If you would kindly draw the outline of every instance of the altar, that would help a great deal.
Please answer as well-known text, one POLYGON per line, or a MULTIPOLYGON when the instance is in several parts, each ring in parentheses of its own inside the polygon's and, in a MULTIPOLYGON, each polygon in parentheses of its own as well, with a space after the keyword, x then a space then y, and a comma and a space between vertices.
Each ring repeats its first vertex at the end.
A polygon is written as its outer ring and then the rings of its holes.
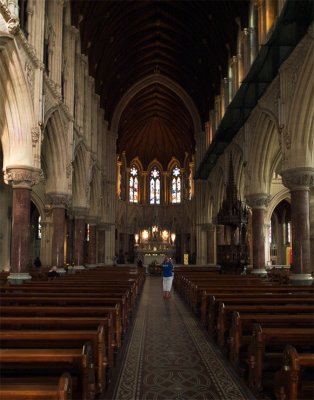
POLYGON ((163 253, 159 253, 154 252, 150 253, 145 253, 143 256, 143 261, 144 265, 149 265, 154 262, 156 262, 156 264, 162 264, 164 260, 166 255, 163 253))

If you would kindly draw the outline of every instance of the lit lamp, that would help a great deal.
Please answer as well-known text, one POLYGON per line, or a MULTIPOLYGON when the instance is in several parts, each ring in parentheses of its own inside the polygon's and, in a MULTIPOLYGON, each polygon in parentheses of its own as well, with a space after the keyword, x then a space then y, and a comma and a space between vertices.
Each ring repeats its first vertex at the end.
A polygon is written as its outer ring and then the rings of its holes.
POLYGON ((176 238, 176 234, 175 233, 171 233, 171 240, 174 245, 174 243, 176 238))
POLYGON ((145 240, 147 240, 149 236, 149 234, 147 230, 143 230, 142 233, 142 238, 145 240))
POLYGON ((139 239, 139 235, 137 232, 134 236, 135 240, 135 243, 138 244, 139 239))
POLYGON ((162 233, 162 237, 164 241, 168 241, 167 240, 169 236, 169 234, 167 230, 163 230, 162 233))

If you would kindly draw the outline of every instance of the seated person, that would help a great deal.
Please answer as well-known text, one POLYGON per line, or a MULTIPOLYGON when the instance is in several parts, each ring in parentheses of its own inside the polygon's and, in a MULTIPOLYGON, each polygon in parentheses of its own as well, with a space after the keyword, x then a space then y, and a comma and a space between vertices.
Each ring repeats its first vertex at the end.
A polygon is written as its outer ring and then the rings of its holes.
POLYGON ((48 278, 55 278, 60 276, 60 275, 57 271, 57 266, 54 266, 49 270, 48 274, 48 278))

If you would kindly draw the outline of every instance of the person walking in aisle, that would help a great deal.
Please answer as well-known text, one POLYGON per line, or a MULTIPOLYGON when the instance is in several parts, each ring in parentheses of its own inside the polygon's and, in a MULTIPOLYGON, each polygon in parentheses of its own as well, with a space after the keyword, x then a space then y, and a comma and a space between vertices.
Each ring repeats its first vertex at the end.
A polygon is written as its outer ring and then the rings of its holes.
POLYGON ((170 299, 171 297, 171 290, 173 278, 173 264, 170 258, 166 257, 162 265, 163 285, 163 298, 166 299, 170 299))

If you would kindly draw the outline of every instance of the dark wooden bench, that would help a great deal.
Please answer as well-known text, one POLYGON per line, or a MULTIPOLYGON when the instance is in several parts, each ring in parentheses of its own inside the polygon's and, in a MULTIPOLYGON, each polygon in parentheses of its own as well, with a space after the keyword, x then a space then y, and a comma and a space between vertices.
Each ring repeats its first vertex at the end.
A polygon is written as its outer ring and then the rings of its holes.
POLYGON ((281 369, 275 373, 275 394, 277 400, 312 400, 314 397, 314 353, 298 353, 296 349, 291 345, 287 345, 284 351, 281 367, 281 369))
POLYGON ((1 379, 0 392, 0 398, 4 400, 72 400, 72 381, 70 373, 63 373, 59 378, 47 379, 47 377, 19 378, 15 378, 1 379))
POLYGON ((99 307, 93 306, 88 307, 68 306, 1 306, 0 311, 1 317, 10 316, 18 316, 22 317, 26 316, 31 317, 54 317, 92 317, 105 318, 109 316, 111 317, 113 330, 112 344, 111 344, 114 349, 120 348, 121 344, 121 325, 119 307, 117 304, 116 306, 108 307, 103 306, 99 307))
POLYGON ((6 329, 8 330, 12 329, 16 330, 31 329, 40 329, 43 331, 54 329, 66 330, 99 329, 100 326, 104 331, 106 352, 109 369, 112 369, 114 365, 114 346, 111 316, 109 315, 106 317, 46 317, 42 316, 38 317, 27 316, 21 317, 8 316, 10 317, 1 316, 0 321, 0 330, 6 329))
POLYGON ((281 327, 285 326, 290 327, 307 327, 314 326, 314 318, 312 313, 304 314, 301 313, 295 314, 288 313, 284 314, 275 313, 277 314, 249 313, 239 313, 238 311, 234 311, 232 315, 232 320, 229 338, 229 347, 230 345, 229 358, 231 363, 237 370, 240 365, 240 361, 245 357, 247 357, 247 349, 252 337, 253 324, 259 323, 264 327, 268 327, 272 326, 281 327), (240 357, 241 353, 245 356, 240 357))
POLYGON ((279 303, 273 302, 265 302, 261 304, 226 304, 223 302, 219 303, 219 309, 217 323, 216 327, 219 340, 218 345, 223 346, 229 330, 231 326, 232 319, 232 315, 234 311, 238 311, 240 313, 247 313, 251 312, 256 313, 263 313, 286 314, 290 313, 294 314, 299 312, 304 313, 314 313, 314 304, 295 304, 292 300, 290 303, 278 302, 279 303))
POLYGON ((282 357, 282 353, 286 345, 290 344, 298 348, 299 351, 303 349, 307 349, 313 345, 314 328, 291 328, 263 327, 259 324, 254 324, 252 335, 252 339, 248 351, 249 381, 249 385, 252 390, 258 393, 270 387, 270 391, 274 390, 273 384, 275 371, 279 369, 282 357))
POLYGON ((30 329, 30 330, 3 330, 0 331, 0 340, 1 348, 56 348, 61 349, 77 348, 83 346, 85 342, 90 342, 92 350, 93 362, 95 366, 95 371, 97 387, 97 393, 101 393, 105 390, 107 361, 103 326, 99 325, 96 330, 79 330, 75 331, 71 330, 52 330, 46 331, 30 329))
POLYGON ((32 349, 18 348, 0 349, 0 354, 1 376, 6 378, 11 376, 16 377, 25 377, 27 373, 36 374, 40 376, 48 375, 52 373, 62 373, 67 370, 73 376, 77 377, 77 385, 76 393, 73 397, 77 396, 83 400, 93 400, 95 397, 95 373, 92 361, 92 351, 88 342, 82 348, 72 349, 45 349, 38 348, 32 349))

